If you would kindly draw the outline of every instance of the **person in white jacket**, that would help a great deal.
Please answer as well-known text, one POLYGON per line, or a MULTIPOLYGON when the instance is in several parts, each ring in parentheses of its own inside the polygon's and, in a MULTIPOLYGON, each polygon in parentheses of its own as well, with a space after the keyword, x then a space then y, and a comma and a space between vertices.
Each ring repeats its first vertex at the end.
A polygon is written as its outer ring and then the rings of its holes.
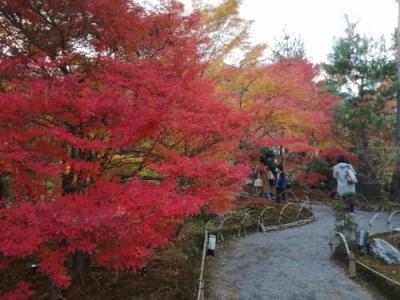
MULTIPOLYGON (((348 163, 348 161, 342 156, 338 158, 337 163, 333 168, 333 176, 337 181, 337 191, 339 195, 339 196, 343 197, 346 193, 355 193, 355 182, 351 182, 351 180, 349 180, 349 171, 356 175, 356 173, 352 165, 348 163)), ((354 213, 354 205, 351 201, 350 203, 350 207, 349 208, 351 213, 354 213)))

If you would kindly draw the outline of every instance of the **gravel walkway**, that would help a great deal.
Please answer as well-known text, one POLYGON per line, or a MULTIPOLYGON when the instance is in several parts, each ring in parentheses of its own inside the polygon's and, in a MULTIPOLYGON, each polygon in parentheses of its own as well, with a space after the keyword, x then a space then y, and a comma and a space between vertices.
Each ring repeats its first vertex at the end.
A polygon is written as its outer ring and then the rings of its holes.
MULTIPOLYGON (((330 252, 328 241, 328 233, 333 227, 334 220, 332 210, 325 206, 313 206, 313 211, 318 221, 301 227, 262 234, 255 234, 246 238, 231 243, 228 247, 217 254, 210 281, 206 284, 210 300, 247 299, 282 299, 286 300, 299 299, 319 299, 330 300, 347 299, 351 300, 360 299, 385 299, 370 292, 348 278, 344 270, 335 265, 329 258, 330 252)), ((368 228, 368 224, 374 213, 356 212, 359 228, 378 232, 385 231, 384 221, 378 219, 374 228, 368 228)))

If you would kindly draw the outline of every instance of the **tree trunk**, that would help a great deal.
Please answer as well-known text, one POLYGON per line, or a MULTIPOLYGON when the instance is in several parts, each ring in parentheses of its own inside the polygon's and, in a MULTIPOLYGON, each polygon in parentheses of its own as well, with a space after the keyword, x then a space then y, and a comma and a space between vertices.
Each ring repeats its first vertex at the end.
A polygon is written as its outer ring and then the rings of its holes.
POLYGON ((395 201, 400 201, 400 147, 398 144, 396 151, 397 152, 396 155, 397 158, 396 163, 396 167, 395 171, 393 175, 392 190, 392 195, 395 201))
POLYGON ((393 187, 392 194, 395 201, 400 201, 400 169, 398 168, 395 173, 393 177, 393 187))
POLYGON ((89 255, 83 252, 76 252, 70 256, 68 263, 68 269, 69 273, 71 276, 73 281, 77 281, 77 280, 82 283, 84 283, 85 278, 87 278, 90 272, 90 270, 91 260, 89 255))
POLYGON ((369 147, 369 138, 367 134, 363 131, 361 133, 362 153, 362 158, 367 168, 367 175, 373 180, 377 179, 374 171, 370 160, 369 147))
POLYGON ((50 300, 58 300, 63 299, 63 298, 61 294, 61 289, 59 288, 53 284, 52 284, 50 288, 49 299, 50 300))
POLYGON ((280 162, 279 164, 283 166, 284 168, 285 166, 285 160, 284 151, 284 147, 282 146, 281 145, 279 149, 279 154, 280 162))

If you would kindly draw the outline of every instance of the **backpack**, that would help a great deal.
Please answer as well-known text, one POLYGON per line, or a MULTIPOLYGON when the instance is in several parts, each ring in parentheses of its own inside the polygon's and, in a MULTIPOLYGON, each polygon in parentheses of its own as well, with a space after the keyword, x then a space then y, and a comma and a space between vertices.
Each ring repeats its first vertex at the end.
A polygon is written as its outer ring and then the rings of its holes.
POLYGON ((353 184, 357 183, 358 181, 356 176, 350 167, 347 171, 346 177, 348 182, 348 183, 353 184))

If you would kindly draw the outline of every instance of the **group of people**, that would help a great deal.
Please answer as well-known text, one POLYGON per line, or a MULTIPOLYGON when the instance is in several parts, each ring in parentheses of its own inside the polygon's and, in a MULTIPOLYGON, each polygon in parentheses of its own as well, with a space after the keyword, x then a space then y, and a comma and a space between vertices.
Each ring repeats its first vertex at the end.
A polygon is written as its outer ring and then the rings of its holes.
MULTIPOLYGON (((255 179, 253 183, 257 194, 261 197, 271 200, 273 199, 273 193, 275 190, 275 198, 278 203, 285 201, 285 193, 284 193, 288 186, 287 178, 282 165, 279 165, 275 168, 258 162, 254 168, 255 173, 254 174, 255 179)), ((340 197, 346 200, 346 195, 348 194, 355 193, 355 186, 357 182, 356 173, 352 165, 343 157, 339 157, 336 164, 333 168, 333 177, 337 182, 337 192, 340 197)), ((354 214, 354 205, 349 199, 349 212, 354 214)))
POLYGON ((255 174, 256 178, 254 181, 254 186, 256 189, 257 194, 269 200, 273 200, 273 191, 275 191, 275 198, 278 203, 285 200, 285 196, 284 192, 287 188, 287 178, 282 165, 279 165, 274 169, 263 164, 257 164, 255 170, 255 174))

